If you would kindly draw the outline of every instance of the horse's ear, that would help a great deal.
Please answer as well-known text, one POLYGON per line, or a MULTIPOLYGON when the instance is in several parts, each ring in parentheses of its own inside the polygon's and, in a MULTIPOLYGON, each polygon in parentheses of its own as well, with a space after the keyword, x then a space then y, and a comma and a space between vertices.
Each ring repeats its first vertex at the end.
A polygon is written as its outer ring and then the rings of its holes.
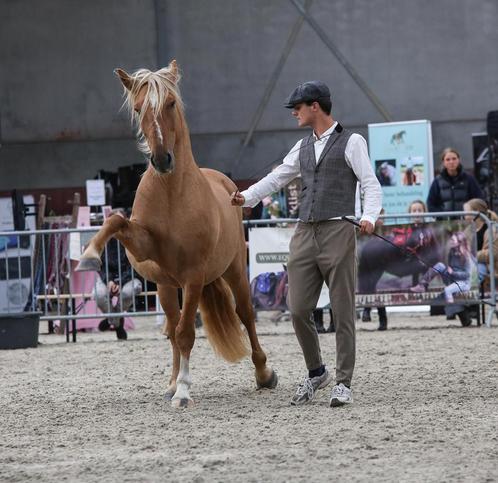
POLYGON ((113 71, 119 78, 126 89, 131 91, 132 89, 133 82, 131 77, 123 69, 117 68, 113 71))
POLYGON ((168 67, 169 73, 172 79, 172 80, 175 84, 178 82, 179 78, 178 66, 176 61, 174 58, 170 63, 168 67))

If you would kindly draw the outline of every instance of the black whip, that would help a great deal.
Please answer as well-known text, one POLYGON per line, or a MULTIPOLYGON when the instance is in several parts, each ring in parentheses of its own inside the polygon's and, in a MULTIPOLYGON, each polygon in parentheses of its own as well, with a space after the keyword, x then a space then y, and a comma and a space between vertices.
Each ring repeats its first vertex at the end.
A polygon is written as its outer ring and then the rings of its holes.
MULTIPOLYGON (((452 282, 456 284, 462 294, 464 293, 459 284, 450 273, 446 272, 442 272, 426 262, 418 255, 412 250, 399 246, 395 244, 390 240, 374 231, 372 234, 373 235, 394 247, 406 256, 415 258, 423 265, 427 268, 433 270, 437 273, 444 279, 445 276, 449 278, 452 282)), ((341 219, 350 223, 357 227, 361 228, 360 223, 346 216, 342 216, 341 219)))

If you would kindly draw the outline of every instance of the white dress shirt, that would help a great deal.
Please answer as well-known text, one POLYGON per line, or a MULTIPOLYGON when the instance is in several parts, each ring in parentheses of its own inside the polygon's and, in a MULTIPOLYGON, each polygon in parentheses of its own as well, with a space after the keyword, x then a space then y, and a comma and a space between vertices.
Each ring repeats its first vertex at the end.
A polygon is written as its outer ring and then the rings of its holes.
MULTIPOLYGON (((374 224, 378 217, 382 207, 382 190, 371 165, 366 141, 361 135, 353 133, 346 144, 345 153, 345 161, 355 174, 359 182, 356 191, 356 213, 345 214, 359 217, 361 210, 359 200, 361 191, 363 202, 363 213, 360 221, 366 220, 374 224)), ((299 152, 302 140, 299 140, 285 157, 282 163, 265 177, 241 193, 245 198, 244 206, 254 207, 258 202, 267 196, 281 189, 300 174, 299 152)), ((330 136, 337 125, 335 121, 332 126, 319 137, 313 132, 315 157, 317 163, 330 136)))

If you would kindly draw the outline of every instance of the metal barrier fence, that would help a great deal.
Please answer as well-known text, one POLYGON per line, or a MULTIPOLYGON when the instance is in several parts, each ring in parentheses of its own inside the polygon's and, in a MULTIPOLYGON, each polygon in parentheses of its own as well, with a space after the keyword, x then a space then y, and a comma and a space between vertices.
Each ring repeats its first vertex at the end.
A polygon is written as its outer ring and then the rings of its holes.
MULTIPOLYGON (((433 222, 437 220, 460 219, 468 215, 475 219, 480 218, 487 226, 487 231, 489 239, 489 247, 493 247, 494 239, 498 230, 498 224, 492 222, 486 215, 476 212, 471 212, 460 211, 456 212, 408 213, 404 213, 380 216, 379 218, 386 221, 393 221, 402 224, 409 223, 411 219, 421 219, 425 223, 433 222)), ((489 275, 489 292, 479 295, 480 298, 475 301, 483 307, 487 306, 492 308, 486 317, 483 310, 482 316, 485 317, 485 324, 490 327, 496 306, 496 283, 494 275, 494 253, 492 249, 489 252, 489 259, 487 265, 487 271, 489 275)), ((297 223, 298 219, 274 219, 254 220, 244 221, 247 226, 284 226, 297 223)))
MULTIPOLYGON (((82 248, 100 227, 76 229, 61 229, 0 232, 0 313, 41 312, 40 320, 63 323, 68 342, 71 322, 73 341, 76 340, 76 320, 113 317, 164 315, 157 301, 157 292, 150 287, 150 283, 143 279, 143 290, 133 294, 129 308, 124 306, 121 290, 114 306, 111 296, 107 295, 107 310, 97 310, 94 303, 100 276, 90 272, 74 272, 82 248), (151 307, 149 299, 153 295, 156 301, 151 307)), ((408 220, 415 217, 427 220, 437 218, 460 217, 467 215, 481 218, 488 227, 489 246, 493 247, 494 228, 498 230, 498 225, 493 223, 485 215, 475 212, 463 212, 385 215, 380 218, 387 220, 408 220)), ((491 307, 486 319, 486 325, 490 326, 496 306, 496 289, 494 276, 490 276, 489 281, 490 287, 489 296, 481 298, 480 303, 491 307)), ((289 224, 296 223, 297 219, 269 219, 244 221, 250 227, 289 224)), ((102 282, 107 285, 109 281, 109 267, 108 248, 106 247, 103 256, 102 282)), ((493 250, 489 250, 488 274, 494 275, 494 257, 493 250)), ((121 259, 126 256, 118 243, 117 264, 121 268, 121 259)), ((121 287, 122 273, 119 267, 118 282, 121 287)), ((132 280, 139 277, 131 268, 132 280)))
MULTIPOLYGON (((123 307, 123 297, 121 289, 113 306, 113 296, 107 295, 107 310, 98 310, 95 304, 95 299, 100 276, 92 272, 75 272, 81 248, 101 228, 97 227, 74 229, 45 229, 41 230, 0 232, 1 247, 0 256, 0 313, 41 312, 40 320, 64 324, 66 338, 69 342, 69 323, 72 323, 72 338, 76 341, 76 321, 86 319, 102 319, 108 317, 117 318, 129 316, 133 313, 133 317, 157 315, 163 315, 162 309, 155 303, 152 307, 148 298, 157 296, 157 291, 150 289, 150 283, 136 274, 130 264, 131 279, 141 279, 143 289, 138 294, 133 293, 130 307, 123 307)), ((110 280, 108 250, 107 245, 103 254, 102 282, 107 285, 110 280)), ((118 284, 122 287, 121 261, 127 259, 123 249, 117 243, 118 284)))

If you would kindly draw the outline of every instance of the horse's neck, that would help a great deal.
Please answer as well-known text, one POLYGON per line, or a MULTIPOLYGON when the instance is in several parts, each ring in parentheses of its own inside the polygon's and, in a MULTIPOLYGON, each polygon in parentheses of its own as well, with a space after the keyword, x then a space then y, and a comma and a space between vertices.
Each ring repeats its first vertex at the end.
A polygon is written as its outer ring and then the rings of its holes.
POLYGON ((184 118, 182 116, 181 125, 182 123, 181 129, 176 138, 174 149, 175 160, 176 164, 174 173, 172 173, 172 178, 175 178, 175 183, 183 184, 184 183, 190 183, 194 180, 202 177, 201 171, 196 163, 192 152, 190 136, 188 127, 184 118))
POLYGON ((184 116, 182 112, 180 112, 179 128, 177 132, 174 149, 175 158, 178 158, 179 162, 177 167, 179 168, 179 173, 184 174, 200 174, 199 168, 195 162, 192 150, 189 129, 184 116))
POLYGON ((175 142, 174 152, 175 164, 173 172, 167 175, 151 177, 152 186, 150 188, 154 189, 162 199, 162 201, 170 207, 184 202, 186 197, 191 198, 201 194, 203 188, 207 183, 193 157, 188 129, 185 122, 180 136, 178 135, 175 142))
POLYGON ((199 203, 206 198, 206 191, 210 189, 206 180, 196 163, 192 152, 189 131, 185 120, 182 115, 174 146, 174 170, 168 175, 158 175, 150 165, 143 184, 140 188, 141 194, 147 199, 146 203, 154 203, 163 208, 163 212, 169 216, 184 211, 185 204, 199 203))

